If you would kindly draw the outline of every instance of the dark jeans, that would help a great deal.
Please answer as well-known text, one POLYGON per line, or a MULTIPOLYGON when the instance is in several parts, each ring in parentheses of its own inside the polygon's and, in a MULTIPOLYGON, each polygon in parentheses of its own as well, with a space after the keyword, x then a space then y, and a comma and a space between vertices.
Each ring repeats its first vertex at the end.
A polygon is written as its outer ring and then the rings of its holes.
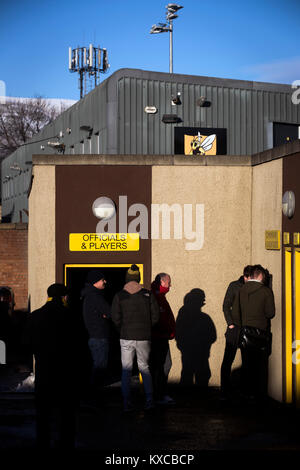
POLYGON ((229 395, 231 391, 231 370, 232 364, 235 358, 237 350, 237 345, 226 341, 225 351, 221 368, 221 392, 225 395, 229 395))
POLYGON ((242 370, 243 390, 245 394, 249 396, 253 396, 259 400, 264 400, 267 395, 268 373, 268 354, 265 352, 252 350, 245 348, 241 348, 242 360, 242 370))
POLYGON ((165 373, 164 367, 167 355, 169 348, 169 343, 168 339, 153 339, 151 344, 150 365, 150 371, 152 376, 153 386, 154 399, 159 400, 163 398, 166 394, 167 386, 167 381, 168 379, 165 373))

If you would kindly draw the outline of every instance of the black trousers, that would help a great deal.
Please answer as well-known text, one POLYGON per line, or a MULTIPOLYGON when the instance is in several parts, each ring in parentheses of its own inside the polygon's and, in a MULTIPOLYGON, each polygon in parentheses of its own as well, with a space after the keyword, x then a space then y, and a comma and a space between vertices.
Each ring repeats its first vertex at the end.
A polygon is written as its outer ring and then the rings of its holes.
POLYGON ((221 367, 221 392, 225 395, 229 395, 231 391, 231 368, 236 355, 237 349, 238 349, 236 344, 232 344, 231 342, 226 341, 225 352, 224 350, 224 355, 221 367))
POLYGON ((37 447, 41 449, 46 449, 51 447, 51 434, 52 428, 54 425, 58 433, 58 440, 57 444, 60 449, 71 449, 75 447, 76 412, 76 405, 71 396, 61 397, 54 399, 49 394, 37 393, 35 398, 36 412, 36 431, 37 447))
POLYGON ((261 400, 265 399, 267 395, 268 375, 268 353, 264 351, 247 349, 248 348, 241 348, 242 360, 242 368, 243 390, 246 395, 250 395, 255 397, 256 399, 261 400))
POLYGON ((165 373, 164 367, 167 355, 169 348, 169 343, 168 339, 153 339, 151 343, 150 366, 150 371, 152 376, 153 386, 153 392, 155 400, 159 400, 163 398, 166 394, 167 388, 167 381, 168 379, 165 373))

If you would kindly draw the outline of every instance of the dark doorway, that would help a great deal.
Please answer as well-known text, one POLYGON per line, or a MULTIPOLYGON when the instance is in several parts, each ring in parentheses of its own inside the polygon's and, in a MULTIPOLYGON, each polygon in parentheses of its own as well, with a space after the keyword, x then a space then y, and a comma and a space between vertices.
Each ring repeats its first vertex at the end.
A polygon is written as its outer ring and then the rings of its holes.
MULTIPOLYGON (((130 264, 111 266, 97 264, 91 265, 65 265, 64 274, 64 281, 70 291, 69 300, 70 306, 78 318, 82 328, 83 336, 83 342, 86 346, 86 351, 83 355, 83 368, 88 374, 91 367, 91 360, 88 349, 88 336, 84 324, 82 314, 82 307, 81 292, 85 285, 87 275, 90 270, 96 268, 103 272, 107 281, 106 287, 103 293, 107 301, 111 306, 114 295, 122 289, 125 283, 125 276, 130 264)), ((110 340, 109 361, 106 380, 107 384, 116 382, 121 379, 121 367, 120 350, 119 333, 110 320, 110 340)), ((88 380, 87 375, 84 380, 88 380)))
POLYGON ((274 147, 288 143, 299 139, 299 124, 273 123, 273 147, 274 147))
POLYGON ((125 283, 125 275, 127 270, 130 265, 122 267, 110 267, 98 265, 69 266, 65 266, 65 283, 71 291, 71 302, 80 302, 80 294, 84 286, 87 275, 90 270, 94 268, 100 269, 105 275, 107 282, 104 294, 107 301, 111 304, 115 294, 122 289, 125 283))

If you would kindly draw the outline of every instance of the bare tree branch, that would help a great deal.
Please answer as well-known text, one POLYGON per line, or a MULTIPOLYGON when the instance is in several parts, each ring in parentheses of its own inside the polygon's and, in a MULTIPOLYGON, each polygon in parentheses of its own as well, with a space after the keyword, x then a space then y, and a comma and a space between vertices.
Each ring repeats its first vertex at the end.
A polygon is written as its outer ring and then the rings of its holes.
POLYGON ((37 97, 31 100, 22 100, 10 101, 5 104, 0 104, 0 160, 11 154, 13 152, 21 145, 25 143, 41 130, 46 125, 52 122, 61 112, 54 106, 41 97, 37 97))

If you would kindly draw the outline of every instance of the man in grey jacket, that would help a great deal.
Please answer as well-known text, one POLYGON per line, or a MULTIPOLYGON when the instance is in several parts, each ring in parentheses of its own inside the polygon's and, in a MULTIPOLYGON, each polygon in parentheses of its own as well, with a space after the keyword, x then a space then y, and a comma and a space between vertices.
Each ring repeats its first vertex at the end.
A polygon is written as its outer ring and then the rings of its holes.
POLYGON ((132 265, 128 270, 126 274, 125 284, 123 290, 116 294, 113 300, 112 307, 112 319, 120 333, 121 356, 122 368, 122 390, 124 405, 124 411, 132 411, 130 384, 134 359, 136 354, 137 360, 138 368, 142 376, 146 399, 145 410, 153 409, 153 391, 152 380, 149 368, 149 358, 151 346, 151 332, 153 325, 157 323, 159 319, 159 308, 154 296, 140 285, 140 274, 139 269, 136 265, 132 265))

